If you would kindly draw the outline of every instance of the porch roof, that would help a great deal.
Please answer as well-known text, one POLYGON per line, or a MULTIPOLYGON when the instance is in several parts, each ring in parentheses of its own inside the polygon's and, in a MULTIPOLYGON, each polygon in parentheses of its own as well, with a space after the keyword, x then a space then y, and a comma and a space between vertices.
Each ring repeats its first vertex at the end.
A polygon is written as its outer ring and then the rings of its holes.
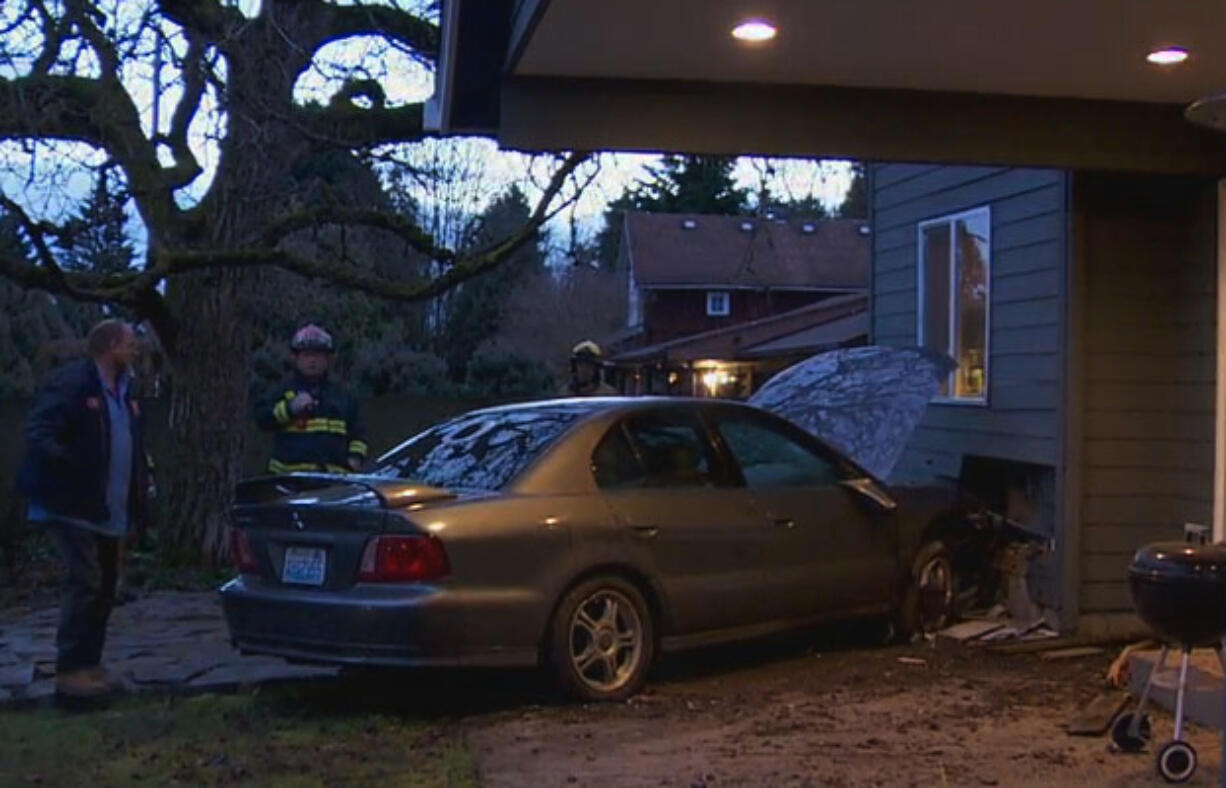
POLYGON ((626 0, 614 4, 581 0, 445 0, 444 47, 431 119, 441 130, 493 133, 509 148, 546 149, 671 150, 778 155, 843 155, 869 159, 916 160, 1217 174, 1226 173, 1226 138, 1184 120, 1184 108, 1197 99, 1226 89, 1226 50, 1215 45, 1226 35, 1226 16, 1212 3, 1119 3, 1114 0, 1034 0, 1028 3, 909 2, 905 0, 774 0, 758 9, 780 29, 776 41, 748 47, 728 35, 746 7, 736 0, 626 0), (1178 66, 1159 67, 1146 62, 1147 52, 1168 44, 1185 47, 1191 56, 1178 66))

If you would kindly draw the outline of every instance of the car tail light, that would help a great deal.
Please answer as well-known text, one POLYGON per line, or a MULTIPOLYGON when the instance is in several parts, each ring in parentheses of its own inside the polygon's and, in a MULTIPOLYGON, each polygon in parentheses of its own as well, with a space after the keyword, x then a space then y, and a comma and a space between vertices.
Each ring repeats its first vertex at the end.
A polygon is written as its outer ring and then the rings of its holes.
POLYGON ((255 574, 259 572, 259 565, 250 543, 249 538, 245 531, 237 528, 230 528, 230 550, 232 559, 239 573, 250 574, 255 574))
POLYGON ((358 580, 370 582, 411 582, 437 579, 450 574, 449 563, 442 544, 436 537, 420 535, 380 535, 367 542, 359 570, 358 580))

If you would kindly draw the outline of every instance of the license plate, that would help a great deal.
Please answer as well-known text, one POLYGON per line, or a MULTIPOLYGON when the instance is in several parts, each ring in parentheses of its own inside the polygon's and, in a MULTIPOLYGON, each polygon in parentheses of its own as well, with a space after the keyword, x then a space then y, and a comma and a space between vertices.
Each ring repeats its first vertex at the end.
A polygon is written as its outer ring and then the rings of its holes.
POLYGON ((326 551, 321 548, 299 547, 286 547, 282 575, 282 582, 287 583, 318 586, 322 585, 325 577, 326 559, 326 551))

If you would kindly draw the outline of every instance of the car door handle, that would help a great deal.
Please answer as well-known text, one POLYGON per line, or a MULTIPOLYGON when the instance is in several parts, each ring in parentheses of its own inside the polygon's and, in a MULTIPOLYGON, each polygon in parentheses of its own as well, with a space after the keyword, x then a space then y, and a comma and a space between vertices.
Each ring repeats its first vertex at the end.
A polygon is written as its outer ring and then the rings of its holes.
POLYGON ((632 526, 630 529, 631 533, 637 538, 646 540, 653 539, 658 536, 659 530, 659 526, 649 525, 643 525, 641 526, 632 526))
POLYGON ((794 529, 796 525, 795 519, 789 518, 773 518, 772 521, 774 525, 788 529, 794 529))

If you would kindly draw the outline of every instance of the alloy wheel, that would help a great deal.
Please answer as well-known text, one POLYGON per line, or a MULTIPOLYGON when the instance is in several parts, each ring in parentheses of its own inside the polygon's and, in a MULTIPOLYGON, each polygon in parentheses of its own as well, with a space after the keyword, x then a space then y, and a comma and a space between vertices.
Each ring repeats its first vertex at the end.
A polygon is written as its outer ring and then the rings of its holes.
POLYGON ((920 631, 930 633, 944 626, 948 619, 953 605, 954 592, 953 571, 948 557, 944 555, 934 555, 925 563, 918 574, 917 583, 919 602, 919 615, 920 631))
POLYGON ((643 657, 644 646, 643 623, 635 606, 626 596, 613 589, 601 589, 588 596, 576 608, 569 625, 570 660, 575 673, 585 685, 602 693, 617 691, 632 679, 643 657))

